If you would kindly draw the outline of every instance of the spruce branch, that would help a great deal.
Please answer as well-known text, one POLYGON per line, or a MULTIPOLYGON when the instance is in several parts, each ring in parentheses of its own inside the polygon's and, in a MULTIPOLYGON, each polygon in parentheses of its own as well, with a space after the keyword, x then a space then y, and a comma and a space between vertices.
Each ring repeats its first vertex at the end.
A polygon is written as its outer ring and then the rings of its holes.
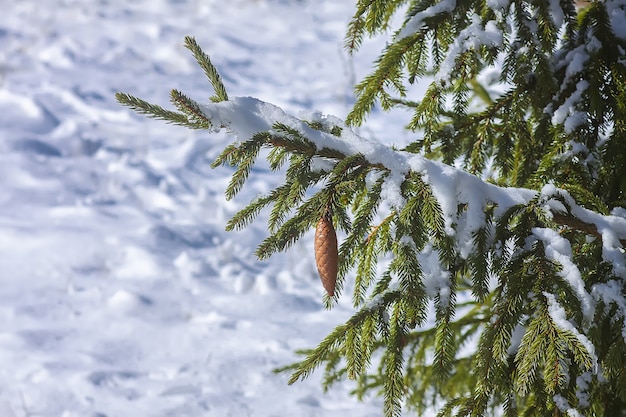
POLYGON ((233 152, 229 152, 229 155, 232 159, 231 163, 237 166, 226 189, 225 193, 227 199, 232 199, 242 188, 247 179, 254 164, 261 148, 269 139, 269 135, 265 132, 261 132, 256 134, 250 139, 243 143, 233 152))
POLYGON ((577 376, 588 372, 591 407, 583 412, 616 415, 626 409, 626 359, 623 250, 626 244, 626 221, 623 216, 626 94, 622 32, 611 27, 617 16, 609 2, 595 2, 577 17, 573 2, 499 2, 480 0, 461 2, 387 0, 359 0, 345 40, 351 54, 366 37, 387 31, 397 10, 406 9, 405 19, 377 60, 375 70, 356 86, 357 99, 346 123, 330 117, 316 115, 310 120, 294 117, 273 105, 251 98, 227 96, 219 73, 192 37, 184 39, 215 90, 214 102, 201 106, 175 89, 171 101, 180 112, 170 112, 126 94, 117 99, 140 113, 194 128, 228 129, 241 140, 226 147, 211 166, 230 165, 235 169, 225 194, 231 199, 243 188, 260 155, 266 155, 271 169, 285 173, 284 181, 268 194, 254 199, 228 222, 227 229, 240 229, 250 224, 263 209, 270 208, 267 237, 256 250, 262 260, 293 245, 322 219, 345 234, 339 248, 335 296, 324 299, 328 307, 338 298, 351 271, 355 272, 353 302, 357 312, 313 349, 302 362, 285 368, 294 371, 289 383, 305 378, 322 365, 324 388, 346 377, 355 380, 357 396, 376 389, 384 396, 384 415, 398 417, 403 403, 423 411, 429 401, 446 402, 441 415, 486 415, 489 409, 503 410, 506 415, 544 415, 560 413, 554 398, 558 394, 578 408, 577 376), (415 110, 408 126, 421 137, 400 151, 359 136, 347 126, 361 124, 377 103, 384 109, 407 105, 415 110), (499 81, 508 88, 503 94, 477 82, 496 62, 502 62, 499 81), (426 73, 435 77, 421 100, 407 100, 408 87, 426 73), (478 346, 466 357, 460 357, 460 348, 479 336, 478 346), (434 324, 426 321, 431 304, 435 311, 434 324), (598 367, 609 384, 599 382, 598 367))
POLYGON ((363 201, 359 204, 355 214, 355 218, 350 232, 342 244, 340 250, 340 269, 342 272, 342 276, 357 262, 357 274, 355 280, 355 288, 353 294, 353 302, 355 307, 360 306, 365 299, 365 293, 375 278, 376 265, 380 251, 377 247, 376 243, 373 239, 369 239, 369 235, 364 239, 369 229, 381 197, 380 196, 382 185, 386 177, 384 175, 376 181, 371 190, 367 191, 363 201), (366 246, 362 249, 362 244, 366 246))
POLYGON ((382 99, 387 104, 386 108, 389 109, 393 103, 391 98, 385 90, 385 87, 391 84, 403 94, 404 90, 398 80, 401 75, 398 69, 404 60, 404 54, 420 40, 420 36, 417 35, 405 38, 398 42, 390 45, 383 55, 379 58, 376 71, 371 75, 367 77, 355 87, 357 94, 357 101, 351 111, 346 118, 346 122, 350 125, 360 125, 363 121, 365 117, 373 108, 376 98, 382 99))
MULTIPOLYGON (((565 227, 582 232, 588 235, 593 236, 601 240, 602 236, 598 230, 596 224, 587 223, 580 219, 570 214, 559 212, 555 212, 551 215, 553 215, 554 221, 558 224, 565 227)), ((626 238, 620 238, 619 242, 620 242, 623 248, 626 248, 626 238)))
POLYGON ((230 219, 226 225, 225 230, 229 231, 238 230, 242 230, 250 224, 263 208, 270 204, 277 199, 278 192, 276 191, 266 196, 259 197, 254 200, 248 205, 239 211, 230 219))
POLYGON ((188 127, 192 127, 191 123, 185 114, 167 110, 161 107, 126 93, 117 92, 115 96, 118 102, 141 114, 147 115, 149 117, 166 121, 166 122, 188 127))
POLYGON ((199 66, 203 69, 205 74, 213 87, 216 94, 210 98, 212 102, 228 101, 228 96, 220 75, 207 54, 202 50, 193 37, 187 36, 185 39, 185 47, 189 49, 193 54, 199 66))
POLYGON ((322 363, 329 354, 343 343, 345 336, 350 329, 361 328, 362 325, 367 322, 368 317, 373 317, 379 314, 380 311, 385 309, 396 301, 402 294, 398 291, 391 291, 386 293, 379 299, 377 303, 363 308, 357 312, 345 323, 336 327, 316 348, 312 350, 304 360, 296 365, 296 370, 291 376, 289 380, 290 385, 294 383, 298 380, 303 380, 322 363))
POLYGON ((384 413, 385 417, 399 417, 401 414, 401 400, 404 394, 403 371, 404 356, 403 355, 405 327, 401 317, 402 313, 400 309, 400 304, 395 304, 391 320, 390 333, 384 359, 384 380, 383 384, 384 396, 384 413))
MULTIPOLYGON (((198 103, 184 94, 177 90, 172 90, 170 94, 171 103, 180 111, 178 112, 170 111, 129 94, 120 92, 115 95, 118 102, 141 114, 154 118, 193 129, 209 129, 214 127, 209 119, 202 111, 198 103)), ((190 37, 185 37, 185 46, 192 51, 198 63, 204 70, 212 84, 217 95, 211 98, 213 102, 227 101, 228 97, 220 76, 217 70, 210 61, 209 57, 204 53, 194 39, 190 37)), ((219 125, 219 129, 225 126, 219 125)))
POLYGON ((186 114, 194 129, 209 129, 211 126, 211 122, 201 111, 198 103, 177 90, 173 89, 170 93, 171 102, 182 112, 186 114))

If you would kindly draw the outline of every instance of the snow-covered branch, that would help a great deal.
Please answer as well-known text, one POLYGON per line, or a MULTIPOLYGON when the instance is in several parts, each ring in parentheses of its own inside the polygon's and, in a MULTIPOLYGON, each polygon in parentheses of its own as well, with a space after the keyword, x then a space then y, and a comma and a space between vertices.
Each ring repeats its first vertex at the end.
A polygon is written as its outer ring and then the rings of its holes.
MULTIPOLYGON (((254 198, 227 223, 226 230, 246 228, 263 210, 267 215, 267 236, 255 251, 260 260, 287 249, 315 228, 316 261, 329 308, 349 290, 357 314, 327 338, 296 367, 296 377, 305 376, 326 362, 326 381, 347 375, 361 381, 385 381, 368 387, 357 382, 360 392, 381 388, 385 401, 385 416, 399 416, 402 400, 422 406, 429 392, 449 400, 442 414, 487 414, 489 405, 520 398, 520 413, 552 414, 556 410, 578 410, 590 401, 571 402, 578 393, 569 382, 589 372, 590 380, 579 379, 595 391, 594 407, 605 406, 607 398, 620 396, 617 390, 596 388, 605 380, 605 386, 623 386, 626 304, 624 300, 626 280, 626 185, 623 170, 626 165, 626 90, 624 86, 623 0, 595 1, 577 8, 569 1, 538 2, 501 0, 412 2, 359 0, 346 42, 353 51, 365 36, 389 31, 394 13, 405 8, 405 19, 381 54, 372 73, 355 86, 356 101, 346 120, 309 111, 293 116, 276 106, 251 97, 229 97, 217 70, 191 37, 186 42, 216 92, 209 105, 200 104, 176 91, 170 96, 178 114, 120 93, 119 101, 142 113, 188 127, 230 131, 239 139, 226 147, 211 165, 235 167, 225 193, 230 200, 240 191, 250 176, 263 148, 269 169, 285 174, 278 186, 254 198), (362 123, 377 104, 384 110, 404 104, 414 111, 408 126, 423 135, 401 150, 358 135, 349 126, 362 123), (419 100, 409 97, 409 85, 423 81, 426 74, 435 75, 419 100), (458 362, 464 345, 477 334, 481 341, 466 362, 458 362), (381 360, 377 378, 367 379, 368 365, 379 348, 381 360), (434 334, 410 338, 423 327, 435 329, 434 334), (497 184, 481 179, 489 171, 497 184), (553 402, 536 400, 553 394, 553 402)), ((626 402, 623 396, 613 404, 621 410, 626 402)))
POLYGON ((403 199, 399 192, 402 183, 410 171, 418 173, 431 188, 441 207, 445 218, 447 233, 452 236, 460 232, 452 227, 458 221, 457 214, 459 205, 466 205, 467 219, 463 233, 467 237, 484 224, 484 210, 491 205, 496 205, 496 217, 514 205, 525 205, 540 196, 546 201, 546 208, 558 224, 581 231, 601 239, 610 247, 616 249, 626 246, 626 218, 618 215, 603 215, 579 206, 567 192, 548 185, 540 193, 531 189, 496 186, 483 181, 479 178, 454 167, 430 160, 421 155, 395 150, 379 142, 357 135, 339 118, 323 115, 319 112, 303 113, 298 117, 290 115, 275 105, 250 97, 235 97, 231 100, 199 106, 216 130, 226 128, 241 140, 245 140, 260 132, 272 132, 277 122, 300 132, 320 150, 330 149, 346 156, 361 154, 370 164, 384 167, 390 174, 386 181, 386 194, 391 205, 399 206, 403 204, 403 199), (339 127, 342 134, 336 135, 311 127, 311 123, 317 123, 328 128, 339 127), (568 209, 550 198, 558 196, 567 200, 568 209))

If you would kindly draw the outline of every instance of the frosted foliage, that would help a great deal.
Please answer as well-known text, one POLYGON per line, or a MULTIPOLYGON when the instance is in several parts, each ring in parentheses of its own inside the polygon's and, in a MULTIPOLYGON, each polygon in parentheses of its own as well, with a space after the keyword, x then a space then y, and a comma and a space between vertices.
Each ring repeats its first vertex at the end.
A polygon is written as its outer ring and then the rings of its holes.
POLYGON ((472 17, 472 24, 463 30, 450 46, 445 58, 440 67, 438 72, 435 77, 437 79, 448 79, 457 76, 453 72, 455 61, 460 55, 470 50, 477 50, 482 46, 499 47, 502 45, 503 35, 497 26, 495 21, 489 21, 483 26, 480 17, 475 14, 472 17))
MULTIPOLYGON (((364 308, 373 310, 381 307, 384 303, 384 294, 380 294, 369 299, 364 305, 364 308)), ((397 291, 400 287, 399 281, 394 281, 390 283, 388 290, 392 292, 397 291)), ((386 321, 388 321, 387 313, 385 313, 386 321)))
POLYGON ((564 126, 566 133, 572 133, 577 128, 581 126, 586 122, 588 117, 586 112, 576 110, 576 103, 579 102, 585 90, 590 86, 587 80, 581 80, 576 84, 576 89, 554 113, 552 117, 552 122, 555 124, 564 124, 564 126))
POLYGON ((449 304, 449 298, 451 293, 450 284, 450 273, 442 268, 438 252, 430 245, 427 246, 419 255, 419 260, 423 275, 423 283, 425 291, 430 298, 434 298, 439 296, 442 307, 446 308, 449 304))
MULTIPOLYGON (((400 184, 410 170, 421 173, 425 182, 430 184, 446 218, 449 234, 455 234, 451 224, 456 220, 456 212, 459 203, 470 203, 482 209, 488 201, 496 203, 503 211, 515 204, 522 204, 537 196, 535 192, 523 189, 504 189, 485 183, 478 178, 455 168, 430 160, 418 155, 394 150, 377 141, 358 136, 351 129, 338 119, 332 116, 316 116, 316 121, 332 118, 333 124, 342 128, 340 137, 311 128, 307 123, 286 113, 278 107, 250 97, 234 97, 229 102, 212 103, 201 107, 205 115, 210 118, 216 127, 223 127, 234 133, 240 140, 244 140, 261 131, 272 131, 274 123, 280 123, 300 131, 320 149, 325 148, 333 149, 348 155, 362 154, 370 163, 383 165, 390 170, 390 177, 385 186, 385 192, 400 206, 402 202, 398 195, 400 184)), ((482 216, 475 214, 469 226, 473 230, 480 226, 482 216)))
MULTIPOLYGON (((485 224, 484 209, 487 205, 494 205, 496 218, 513 205, 526 204, 537 196, 537 192, 528 189, 499 187, 485 182, 475 176, 453 167, 427 159, 420 155, 395 150, 377 141, 359 136, 339 119, 333 116, 324 116, 316 112, 303 115, 321 123, 342 128, 340 137, 312 128, 302 120, 288 114, 276 106, 251 97, 234 97, 229 101, 204 105, 200 108, 212 121, 215 128, 223 127, 234 133, 242 141, 261 131, 271 131, 275 123, 280 123, 299 131, 320 149, 325 148, 333 149, 348 155, 362 154, 370 163, 382 165, 389 170, 389 176, 384 185, 383 193, 393 206, 400 207, 405 203, 400 193, 400 187, 410 170, 421 174, 423 181, 429 185, 443 212, 445 230, 448 235, 457 237, 462 254, 467 254, 471 248, 468 237, 485 224), (461 219, 457 216, 458 205, 466 205, 466 210, 461 219)), ((558 195, 566 199, 572 215, 587 223, 595 225, 602 235, 604 259, 612 263, 617 275, 626 277, 626 268, 619 238, 626 238, 626 218, 613 215, 605 216, 579 206, 568 193, 549 184, 540 193, 549 202, 551 195, 558 195)), ((586 298, 580 290, 580 284, 574 284, 583 302, 586 298)), ((548 239, 541 231, 537 237, 548 239)), ((554 205, 561 211, 562 205, 554 205)), ((591 304, 585 304, 587 308, 591 308, 591 304)))
POLYGON ((614 210, 612 215, 606 216, 580 206, 576 204, 573 198, 565 190, 557 189, 553 184, 547 184, 542 188, 541 195, 547 200, 553 195, 558 195, 565 199, 569 207, 572 215, 586 223, 594 225, 601 236, 603 245, 602 254, 604 260, 612 265, 614 274, 622 278, 626 278, 626 259, 624 255, 624 251, 620 239, 626 238, 626 218, 620 214, 621 210, 614 210))
POLYGON ((587 155, 590 153, 588 147, 584 144, 579 142, 573 141, 569 141, 566 145, 567 150, 563 152, 560 156, 561 160, 566 160, 573 157, 577 155, 587 155))
POLYGON ((236 134, 239 139, 244 140, 252 137, 255 133, 270 130, 273 124, 271 120, 279 121, 282 117, 282 112, 278 107, 265 104, 256 99, 249 97, 235 97, 228 101, 222 102, 218 105, 201 106, 201 108, 209 119, 221 122, 213 127, 215 132, 222 128, 226 128, 236 134), (244 112, 240 111, 243 107, 247 110, 244 112))
POLYGON ((564 308, 559 304, 554 295, 546 292, 542 293, 546 298, 548 305, 548 312, 556 327, 564 331, 572 333, 585 348, 591 357, 593 369, 597 369, 597 359, 594 346, 589 339, 578 331, 575 327, 567 318, 564 308))
POLYGON ((624 254, 624 250, 614 229, 609 226, 605 226, 599 230, 602 236, 603 246, 602 254, 605 261, 607 261, 613 265, 613 274, 622 278, 626 278, 626 260, 624 254))
POLYGON ((419 31, 423 28, 424 20, 430 17, 445 13, 449 13, 453 11, 456 6, 456 0, 443 0, 438 3, 422 11, 415 14, 406 24, 399 34, 400 39, 411 35, 419 31))
POLYGON ((403 176, 398 172, 394 172, 386 178, 383 182, 381 189, 381 199, 387 202, 391 207, 396 208, 402 208, 406 201, 401 193, 401 185, 404 180, 404 176, 403 176))
MULTIPOLYGON (((584 65, 588 62, 590 58, 587 52, 587 45, 581 45, 567 53, 563 62, 567 65, 564 82, 562 89, 565 88, 566 83, 574 76, 584 70, 584 65)), ((591 44, 592 49, 596 47, 595 42, 591 44)))
POLYGON ((607 11, 611 22, 612 28, 616 36, 622 39, 622 40, 626 40, 626 0, 607 0, 606 5, 607 11))
POLYGON ((318 157, 314 157, 311 161, 311 170, 314 171, 325 171, 327 172, 331 171, 334 165, 330 160, 318 157))
POLYGON ((546 214, 551 218, 552 218, 552 213, 555 212, 565 213, 567 212, 567 208, 565 206, 561 201, 552 199, 550 200, 549 200, 545 203, 544 208, 546 210, 546 214))
POLYGON ((559 274, 570 286, 574 291, 580 302, 585 319, 591 321, 593 318, 595 306, 593 301, 586 289, 579 270, 572 260, 572 251, 569 241, 561 236, 557 231, 551 229, 541 228, 533 228, 532 232, 544 245, 546 257, 558 263, 562 268, 559 274))
POLYGON ((433 194, 437 199, 444 215, 445 227, 446 233, 451 236, 455 234, 455 231, 453 227, 453 222, 455 218, 455 214, 457 209, 457 182, 453 176, 454 170, 449 167, 443 167, 441 171, 430 170, 423 178, 427 183, 433 185, 433 194))
POLYGON ((606 283, 601 283, 594 285, 592 292, 593 296, 607 305, 617 305, 619 315, 614 318, 622 322, 622 336, 626 342, 626 301, 622 295, 624 290, 624 281, 611 280, 606 283))
POLYGON ((466 209, 462 214, 457 226, 459 235, 458 242, 461 257, 466 260, 473 250, 473 234, 485 224, 485 209, 487 201, 485 201, 484 197, 476 193, 476 187, 466 186, 459 189, 459 201, 466 203, 466 209))

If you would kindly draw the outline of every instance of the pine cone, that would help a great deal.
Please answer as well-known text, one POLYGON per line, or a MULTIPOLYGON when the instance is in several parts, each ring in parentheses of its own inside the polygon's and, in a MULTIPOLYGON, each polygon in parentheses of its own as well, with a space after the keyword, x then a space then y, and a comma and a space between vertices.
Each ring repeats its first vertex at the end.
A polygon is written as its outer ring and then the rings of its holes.
POLYGON ((314 246, 317 269, 324 288, 329 296, 333 297, 336 283, 338 268, 338 246, 336 233, 330 216, 326 213, 318 222, 316 228, 314 246))

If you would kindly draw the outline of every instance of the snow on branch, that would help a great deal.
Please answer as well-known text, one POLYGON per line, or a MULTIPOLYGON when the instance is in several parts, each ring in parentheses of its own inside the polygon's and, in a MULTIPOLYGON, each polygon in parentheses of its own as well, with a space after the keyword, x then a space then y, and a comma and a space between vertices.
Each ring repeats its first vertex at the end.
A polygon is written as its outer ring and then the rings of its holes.
POLYGON ((299 132, 320 150, 326 149, 337 152, 346 157, 360 154, 370 164, 388 171, 385 193, 393 205, 400 206, 404 199, 398 194, 402 183, 412 171, 420 174, 423 181, 429 185, 441 208, 444 216, 446 233, 451 237, 462 233, 466 237, 483 226, 485 221, 484 210, 494 204, 496 217, 515 205, 526 205, 540 196, 545 203, 546 210, 558 224, 579 230, 602 239, 605 259, 613 264, 616 275, 626 278, 623 249, 626 245, 626 217, 615 215, 603 215, 579 206, 567 192, 550 185, 544 187, 541 193, 529 189, 498 186, 484 182, 480 178, 448 165, 428 159, 418 154, 395 150, 379 142, 362 137, 353 132, 342 120, 333 116, 325 116, 318 112, 300 115, 303 119, 290 115, 275 105, 250 97, 235 97, 228 101, 200 105, 200 109, 211 122, 214 130, 226 128, 243 141, 260 132, 273 132, 276 125, 284 125, 299 132), (466 206, 465 231, 456 230, 459 205, 466 206), (311 127, 312 122, 329 128, 339 128, 339 136, 311 127), (557 202, 558 198, 566 202, 567 207, 557 202))
POLYGON ((600 239, 603 244, 603 259, 613 265, 613 273, 622 278, 626 278, 626 265, 624 251, 626 247, 626 216, 621 215, 620 210, 615 210, 613 215, 604 215, 577 205, 572 197, 566 191, 558 189, 554 185, 549 184, 544 186, 541 192, 542 197, 546 199, 548 205, 553 202, 552 197, 563 199, 568 207, 554 207, 550 210, 553 216, 554 221, 560 224, 585 233, 600 239))
POLYGON ((472 17, 472 24, 462 30, 458 36, 450 46, 445 58, 441 64, 435 78, 437 80, 448 80, 454 76, 453 70, 455 65, 455 60, 464 53, 470 50, 479 50, 481 46, 485 46, 501 48, 503 41, 503 34, 497 26, 496 22, 492 20, 483 25, 480 16, 474 14, 472 17))
POLYGON ((423 29, 426 20, 438 15, 452 12, 456 6, 456 0, 445 0, 429 7, 424 10, 413 15, 400 32, 398 38, 400 39, 411 35, 423 29))
POLYGON ((543 242, 546 256, 551 259, 559 263, 563 267, 559 274, 571 287, 580 301, 584 317, 589 321, 594 317, 595 304, 592 298, 585 288, 585 284, 582 278, 580 271, 572 259, 572 249, 569 241, 561 236, 559 233, 554 230, 545 228, 533 228, 532 232, 534 236, 543 242))
POLYGON ((548 311, 551 318, 557 327, 564 331, 569 332, 577 338, 581 345, 585 347, 592 360, 592 369, 596 370, 598 365, 598 360, 593 343, 583 334, 579 332, 573 324, 567 319, 567 315, 564 308, 559 304, 554 295, 546 292, 542 293, 546 298, 548 306, 548 311))

